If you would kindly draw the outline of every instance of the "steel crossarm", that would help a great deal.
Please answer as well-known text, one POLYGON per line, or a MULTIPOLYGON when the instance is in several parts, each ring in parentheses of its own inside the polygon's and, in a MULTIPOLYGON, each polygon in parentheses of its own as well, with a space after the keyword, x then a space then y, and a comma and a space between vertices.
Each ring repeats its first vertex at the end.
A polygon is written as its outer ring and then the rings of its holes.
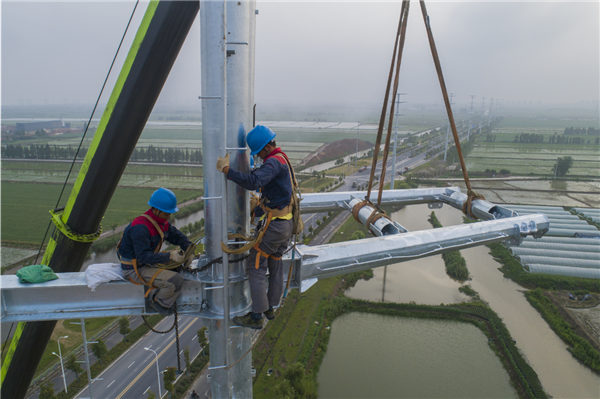
POLYGON ((531 235, 539 239, 549 228, 549 222, 545 215, 537 214, 481 222, 399 234, 310 247, 302 245, 297 247, 298 259, 295 263, 294 287, 304 291, 318 279, 330 277, 411 260, 499 241, 510 241, 518 244, 524 236, 531 235))
MULTIPOLYGON (((549 221, 544 214, 532 214, 436 229, 420 231, 310 247, 302 245, 296 248, 293 282, 292 287, 305 291, 319 279, 416 259, 493 242, 508 241, 518 245, 525 236, 531 235, 539 239, 549 228, 549 221)), ((72 318, 85 318, 147 314, 143 287, 122 281, 102 284, 93 291, 88 287, 84 272, 76 273, 57 273, 58 279, 38 284, 19 283, 17 276, 8 275, 0 276, 0 284, 2 301, 1 322, 53 320, 72 318)), ((206 276, 196 280, 186 280, 178 301, 179 312, 209 319, 222 319, 224 314, 203 306, 208 291, 220 287, 222 280, 207 284, 206 276)), ((231 308, 230 316, 246 313, 248 308, 231 308)), ((291 252, 284 259, 284 270, 288 271, 291 260, 291 252)), ((234 285, 243 283, 244 276, 229 282, 234 285)), ((241 296, 244 290, 232 290, 241 296)))
MULTIPOLYGON (((429 204, 432 209, 441 207, 444 203, 460 210, 467 199, 467 195, 462 193, 458 187, 446 187, 442 188, 429 188, 394 190, 384 190, 382 197, 382 205, 402 205, 429 204)), ((302 196, 301 207, 302 213, 319 212, 340 209, 351 210, 350 201, 357 199, 363 199, 366 195, 366 191, 359 191, 355 192, 338 192, 307 194, 302 196)), ((488 220, 511 217, 518 214, 507 208, 484 200, 473 200, 472 213, 481 220, 488 220)))

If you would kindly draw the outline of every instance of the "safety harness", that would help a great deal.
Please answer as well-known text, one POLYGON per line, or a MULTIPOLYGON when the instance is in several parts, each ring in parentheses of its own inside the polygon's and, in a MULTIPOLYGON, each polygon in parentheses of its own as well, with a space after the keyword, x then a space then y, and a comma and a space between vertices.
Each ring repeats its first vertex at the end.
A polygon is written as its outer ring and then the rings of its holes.
MULTIPOLYGON (((157 288, 153 284, 158 275, 165 270, 173 269, 180 266, 182 263, 171 261, 164 264, 157 264, 158 269, 148 282, 145 280, 138 270, 137 259, 133 259, 127 260, 122 258, 118 251, 121 245, 122 237, 117 246, 117 254, 122 264, 128 265, 132 265, 137 277, 143 283, 138 283, 129 277, 129 281, 137 285, 145 285, 150 287, 145 294, 146 298, 152 290, 157 288)), ((153 225, 159 234, 160 236, 160 241, 154 251, 155 254, 159 252, 164 242, 164 234, 156 221, 152 219, 149 215, 143 214, 142 216, 149 220, 153 225)), ((192 243, 187 249, 184 255, 184 264, 192 255, 194 257, 196 245, 192 243)))
MULTIPOLYGON (((286 217, 287 220, 289 215, 292 213, 295 203, 294 193, 292 193, 289 204, 282 209, 274 209, 267 207, 265 203, 266 197, 259 198, 258 206, 265 212, 264 222, 253 239, 240 234, 232 234, 228 235, 228 240, 239 239, 248 242, 240 248, 234 249, 229 248, 225 243, 221 242, 221 247, 224 252, 228 254, 241 254, 253 248, 257 251, 255 262, 255 269, 259 268, 261 257, 278 260, 282 257, 276 257, 261 250, 259 246, 263 239, 264 235, 273 219, 286 217)), ((292 191, 298 184, 294 185, 293 170, 289 161, 284 154, 277 154, 273 156, 283 160, 288 166, 292 191)), ((262 187, 260 191, 262 194, 262 187)))

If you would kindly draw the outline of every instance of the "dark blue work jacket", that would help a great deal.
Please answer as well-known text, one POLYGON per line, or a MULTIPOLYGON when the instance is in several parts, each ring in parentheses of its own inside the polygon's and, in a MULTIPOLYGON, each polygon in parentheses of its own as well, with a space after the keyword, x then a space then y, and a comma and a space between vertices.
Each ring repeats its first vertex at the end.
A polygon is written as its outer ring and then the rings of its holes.
MULTIPOLYGON (((154 253, 160 242, 160 235, 152 223, 145 216, 138 216, 125 228, 120 247, 118 250, 121 260, 130 262, 133 259, 137 259, 138 266, 149 265, 160 263, 167 263, 169 260, 169 253, 154 253)), ((191 243, 185 235, 167 221, 154 215, 150 209, 144 213, 157 222, 163 233, 165 241, 178 246, 185 251, 191 243)), ((122 270, 129 270, 133 269, 133 265, 129 265, 121 263, 122 270)))
MULTIPOLYGON (((281 157, 285 155, 279 147, 270 153, 265 159, 262 165, 248 174, 230 168, 226 177, 248 190, 257 190, 262 188, 262 195, 266 197, 265 205, 272 209, 282 209, 290 204, 292 192, 292 188, 289 171, 286 161, 281 157), (282 155, 276 157, 277 153, 282 155)), ((257 207, 257 216, 262 216, 262 210, 257 207)))

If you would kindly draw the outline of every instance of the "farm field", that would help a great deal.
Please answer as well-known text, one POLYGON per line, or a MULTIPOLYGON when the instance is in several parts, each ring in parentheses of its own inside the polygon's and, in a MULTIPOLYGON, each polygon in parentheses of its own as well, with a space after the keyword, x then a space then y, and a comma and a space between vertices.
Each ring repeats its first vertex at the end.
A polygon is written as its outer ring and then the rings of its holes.
MULTIPOLYGON (((2 220, 1 228, 3 249, 12 242, 17 242, 39 246, 50 220, 49 210, 55 207, 59 195, 62 188, 62 184, 46 184, 1 182, 2 202, 1 206, 2 220)), ((154 189, 150 188, 117 188, 109 205, 102 223, 104 229, 109 229, 113 225, 123 225, 149 208, 147 202, 154 189)), ((201 190, 174 190, 180 203, 201 196, 201 190)), ((73 185, 67 185, 60 206, 65 205, 73 185)))
MULTIPOLYGON (((551 181, 530 181, 526 180, 517 182, 515 181, 506 182, 506 185, 502 185, 501 182, 477 181, 471 181, 474 190, 483 195, 487 201, 499 204, 509 203, 512 204, 520 204, 554 206, 587 207, 600 207, 600 198, 597 185, 593 184, 585 186, 580 181, 581 185, 566 181, 558 180, 554 183, 551 181), (569 193, 559 192, 564 190, 573 191, 587 191, 590 193, 569 193), (538 191, 524 191, 527 190, 552 190, 556 192, 538 191)), ((455 186, 460 187, 462 192, 466 194, 466 185, 462 182, 453 182, 455 186)))
MULTIPOLYGON (((166 187, 172 189, 202 189, 203 183, 203 168, 199 166, 171 166, 156 164, 131 164, 126 167, 124 174, 119 182, 119 186, 142 187, 166 187)), ((64 183, 66 177, 71 164, 67 162, 3 161, 2 166, 2 181, 9 182, 64 183)), ((81 163, 77 163, 69 179, 69 183, 75 183, 81 163)))
POLYGON ((17 262, 28 257, 36 254, 38 251, 31 249, 18 248, 2 247, 1 252, 1 267, 5 267, 17 262))
MULTIPOLYGON (((466 158, 466 165, 468 170, 474 172, 483 172, 487 169, 493 169, 497 171, 501 169, 508 169, 512 175, 534 175, 553 176, 553 167, 557 158, 569 156, 573 158, 574 162, 567 176, 573 176, 593 178, 600 178, 600 146, 595 144, 581 145, 551 144, 547 142, 537 143, 514 143, 514 135, 496 134, 496 142, 486 142, 479 138, 470 154, 466 158), (504 142, 504 138, 510 138, 504 142)), ((593 141, 596 137, 589 137, 593 141)))

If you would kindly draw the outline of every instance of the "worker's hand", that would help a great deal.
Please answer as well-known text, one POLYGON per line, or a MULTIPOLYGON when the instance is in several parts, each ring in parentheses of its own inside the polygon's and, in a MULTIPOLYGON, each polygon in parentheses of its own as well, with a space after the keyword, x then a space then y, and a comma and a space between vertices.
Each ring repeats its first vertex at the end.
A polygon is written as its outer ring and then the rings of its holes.
POLYGON ((250 212, 253 213, 255 208, 257 207, 259 203, 259 199, 256 195, 252 195, 250 201, 250 212))
POLYGON ((217 163, 216 166, 218 171, 220 172, 224 172, 225 167, 229 167, 229 154, 228 154, 224 157, 218 157, 217 163))
POLYGON ((185 259, 184 255, 185 255, 184 251, 180 249, 178 250, 173 250, 169 252, 169 259, 170 261, 174 261, 178 263, 182 263, 185 259))

